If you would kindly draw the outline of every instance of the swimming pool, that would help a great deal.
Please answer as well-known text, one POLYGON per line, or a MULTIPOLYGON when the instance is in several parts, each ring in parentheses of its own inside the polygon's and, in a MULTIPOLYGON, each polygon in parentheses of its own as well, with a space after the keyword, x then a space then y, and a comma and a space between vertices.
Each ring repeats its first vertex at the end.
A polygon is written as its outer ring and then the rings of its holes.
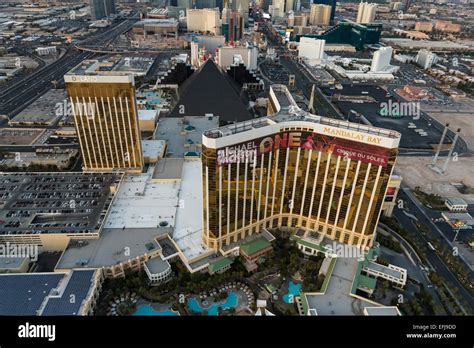
POLYGON ((145 305, 143 304, 138 306, 136 311, 137 312, 133 313, 133 316, 177 316, 178 314, 170 309, 162 311, 157 311, 150 305, 145 305))
POLYGON ((205 308, 201 307, 199 302, 195 297, 188 298, 187 305, 190 310, 196 313, 200 313, 207 312, 208 315, 213 316, 217 316, 219 309, 223 310, 226 309, 233 308, 237 307, 237 292, 229 292, 227 299, 224 303, 216 303, 210 306, 205 308))
POLYGON ((302 286, 302 284, 295 283, 291 281, 290 282, 288 286, 288 293, 284 295, 283 296, 283 301, 286 303, 295 303, 294 298, 300 294, 302 286))

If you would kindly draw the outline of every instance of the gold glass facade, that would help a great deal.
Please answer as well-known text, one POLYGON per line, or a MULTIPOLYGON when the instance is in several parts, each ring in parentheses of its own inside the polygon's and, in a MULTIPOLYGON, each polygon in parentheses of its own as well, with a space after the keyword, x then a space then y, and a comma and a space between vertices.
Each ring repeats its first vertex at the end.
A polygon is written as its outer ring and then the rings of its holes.
POLYGON ((239 156, 222 149, 203 146, 202 171, 204 206, 204 226, 203 241, 205 245, 216 250, 265 228, 292 227, 315 231, 320 235, 340 242, 365 248, 372 245, 387 186, 396 158, 397 150, 359 143, 352 140, 328 137, 314 132, 309 127, 295 127, 256 141, 254 148, 253 139, 243 142, 245 149, 240 144, 231 146, 240 150, 239 156))
POLYGON ((139 127, 135 98, 135 88, 132 82, 126 83, 108 82, 66 82, 66 87, 70 100, 72 112, 74 116, 76 129, 79 139, 83 161, 84 170, 126 170, 141 171, 143 164, 143 160, 139 127))

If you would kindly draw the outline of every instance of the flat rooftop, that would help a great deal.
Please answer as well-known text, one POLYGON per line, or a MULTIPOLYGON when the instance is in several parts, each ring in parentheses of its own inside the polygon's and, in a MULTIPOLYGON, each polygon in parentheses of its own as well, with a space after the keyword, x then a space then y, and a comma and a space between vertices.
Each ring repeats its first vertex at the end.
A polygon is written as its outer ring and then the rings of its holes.
POLYGON ((18 316, 25 315, 35 316, 41 305, 52 289, 56 288, 64 277, 64 273, 29 273, 25 274, 0 274, 0 315, 7 315, 18 316))
POLYGON ((167 262, 169 261, 163 260, 160 256, 156 257, 155 257, 145 263, 150 273, 155 274, 159 274, 167 270, 170 266, 171 265, 167 262))
MULTIPOLYGON (((99 83, 108 83, 112 82, 119 83, 134 83, 134 75, 137 75, 137 69, 132 65, 131 60, 123 64, 129 64, 130 70, 124 70, 118 65, 119 69, 115 70, 120 61, 109 59, 111 60, 96 60, 92 59, 90 60, 84 60, 65 74, 64 79, 66 83, 76 82, 99 83), (82 79, 77 79, 78 76, 82 76, 82 79)), ((148 71, 149 67, 146 70, 138 69, 138 75, 142 75, 148 71)))
POLYGON ((69 273, 38 273, 4 274, 0 274, 0 315, 23 316, 29 316, 44 315, 54 316, 55 315, 79 315, 83 302, 90 294, 91 289, 93 285, 96 270, 75 270, 69 273), (75 295, 75 301, 71 303, 71 295, 75 295))
POLYGON ((155 228, 160 225, 173 227, 175 224, 176 215, 178 204, 178 195, 180 187, 178 182, 154 182, 150 173, 143 174, 133 174, 125 175, 121 184, 115 200, 111 208, 107 219, 104 225, 105 228, 155 228))
POLYGON ((145 75, 150 69, 154 62, 154 58, 144 57, 139 57, 136 56, 132 57, 125 57, 120 60, 113 66, 112 71, 114 73, 129 73, 138 76, 145 75))
POLYGON ((373 302, 365 301, 359 298, 356 298, 350 295, 352 286, 353 279, 358 267, 358 258, 342 258, 338 257, 335 264, 328 286, 324 294, 305 294, 307 300, 309 311, 315 309, 318 315, 363 315, 363 308, 376 306, 373 302))
POLYGON ((0 270, 6 270, 19 268, 25 261, 25 259, 30 259, 26 257, 6 257, 2 256, 1 258, 0 256, 0 270))
POLYGON ((366 267, 375 271, 387 274, 393 277, 400 279, 403 277, 401 272, 400 272, 396 270, 374 262, 369 262, 367 266, 366 267))
POLYGON ((31 145, 39 142, 47 132, 45 129, 33 128, 0 128, 0 145, 31 145))
POLYGON ((182 158, 164 158, 159 160, 157 164, 155 165, 153 173, 153 180, 181 180, 182 174, 183 165, 185 160, 182 158))
POLYGON ((141 26, 150 27, 148 26, 157 27, 168 27, 173 26, 171 27, 176 27, 179 25, 178 21, 174 18, 168 18, 158 19, 148 18, 136 23, 135 26, 141 26))
POLYGON ((203 219, 203 203, 202 192, 201 169, 201 161, 184 161, 183 168, 181 186, 179 193, 179 207, 177 211, 176 224, 172 237, 187 258, 191 259, 210 250, 202 245, 203 219))
POLYGON ((142 146, 143 156, 146 157, 156 157, 163 158, 165 153, 166 143, 164 140, 142 140, 142 146))
POLYGON ((74 270, 65 277, 60 285, 59 294, 53 294, 48 297, 41 313, 41 315, 46 316, 71 315, 79 315, 83 300, 87 298, 93 286, 96 270, 74 270), (75 301, 71 303, 71 296, 74 296, 75 301))
POLYGON ((170 228, 127 228, 125 229, 104 229, 99 239, 95 240, 82 240, 84 241, 71 240, 56 266, 56 270, 66 270, 76 268, 94 268, 109 267, 120 263, 160 249, 162 249, 156 239, 172 232, 170 228))
POLYGON ((454 198, 449 198, 446 200, 449 204, 454 205, 467 205, 467 203, 464 199, 460 198, 452 197, 454 198))
POLYGON ((465 213, 447 212, 443 212, 442 215, 447 219, 452 220, 471 221, 473 220, 473 218, 468 212, 465 213))
POLYGON ((410 49, 419 49, 423 48, 433 50, 466 50, 473 49, 467 45, 461 44, 446 40, 442 41, 422 40, 416 40, 405 38, 382 38, 381 41, 386 43, 392 46, 397 46, 401 48, 410 49))
POLYGON ((82 62, 73 68, 68 72, 67 71, 66 75, 80 75, 95 74, 99 69, 100 65, 98 60, 83 60, 82 62))
POLYGON ((44 94, 16 116, 8 123, 12 125, 27 124, 51 125, 64 115, 67 110, 64 110, 67 104, 64 102, 68 99, 66 91, 63 89, 52 89, 44 94))
POLYGON ((158 115, 158 110, 139 109, 138 112, 138 116, 139 120, 155 120, 158 115))
POLYGON ((202 134, 209 129, 216 128, 219 124, 219 117, 215 116, 190 116, 188 117, 178 117, 160 118, 154 134, 154 139, 165 140, 167 144, 167 152, 166 157, 171 158, 182 158, 187 154, 194 151, 198 156, 201 152, 202 134))
POLYGON ((0 173, 0 235, 17 234, 48 234, 59 233, 68 234, 72 233, 81 234, 96 233, 100 230, 105 218, 108 209, 115 195, 112 188, 118 186, 122 177, 122 173, 0 173))
POLYGON ((397 316, 401 315, 400 312, 397 307, 393 306, 389 307, 365 307, 365 311, 370 317, 370 315, 377 316, 397 316))

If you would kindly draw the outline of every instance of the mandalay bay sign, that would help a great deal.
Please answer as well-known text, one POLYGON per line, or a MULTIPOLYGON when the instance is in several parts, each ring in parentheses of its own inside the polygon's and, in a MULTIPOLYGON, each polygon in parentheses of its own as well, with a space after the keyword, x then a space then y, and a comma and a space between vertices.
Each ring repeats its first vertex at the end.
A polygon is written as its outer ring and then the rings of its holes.
POLYGON ((366 163, 370 163, 386 167, 389 155, 389 150, 383 147, 368 144, 352 140, 306 131, 288 131, 252 140, 223 148, 217 150, 217 166, 238 163, 246 163, 253 164, 259 155, 274 151, 281 149, 294 149, 309 150, 332 154, 353 160, 359 160, 366 163))

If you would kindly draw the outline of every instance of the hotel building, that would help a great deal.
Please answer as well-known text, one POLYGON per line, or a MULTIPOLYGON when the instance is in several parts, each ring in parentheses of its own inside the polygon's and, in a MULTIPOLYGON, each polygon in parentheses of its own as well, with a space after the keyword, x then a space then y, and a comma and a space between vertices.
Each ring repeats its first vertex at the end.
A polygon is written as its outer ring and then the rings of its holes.
POLYGON ((95 60, 86 60, 74 68, 64 76, 67 92, 70 99, 71 107, 80 144, 83 161, 83 170, 91 171, 127 170, 133 172, 141 172, 143 165, 143 158, 135 93, 134 77, 125 72, 107 70, 106 63, 95 60))
POLYGON ((213 250, 224 252, 222 248, 268 228, 287 227, 303 230, 321 241, 325 238, 366 249, 372 246, 383 203, 396 158, 401 134, 394 131, 317 116, 299 109, 285 85, 273 85, 270 90, 268 117, 237 123, 205 132, 203 136, 202 171, 204 216, 203 243, 213 250))

